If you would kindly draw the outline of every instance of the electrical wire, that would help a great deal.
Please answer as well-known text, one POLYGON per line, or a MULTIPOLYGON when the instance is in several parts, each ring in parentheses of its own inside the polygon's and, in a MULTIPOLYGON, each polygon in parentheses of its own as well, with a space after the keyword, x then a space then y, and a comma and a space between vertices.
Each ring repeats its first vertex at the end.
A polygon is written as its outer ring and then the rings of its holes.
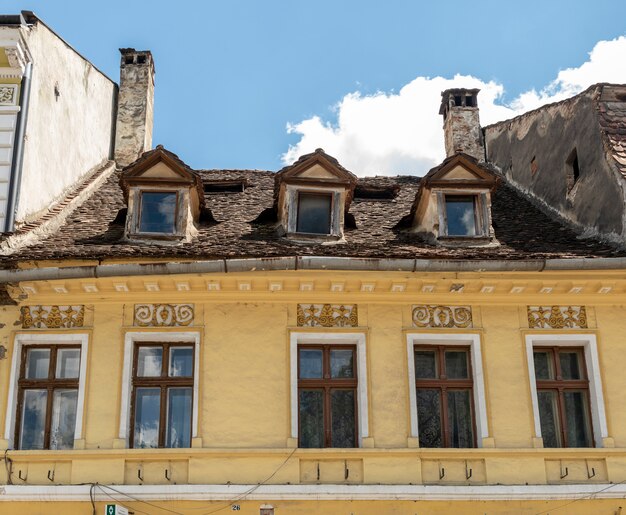
POLYGON ((95 486, 101 490, 103 494, 110 498, 112 500, 116 503, 129 510, 129 513, 133 513, 137 512, 142 513, 145 515, 151 515, 147 512, 145 512, 136 508, 131 507, 125 504, 114 497, 108 494, 102 487, 107 485, 102 485, 96 482, 95 486))
POLYGON ((4 453, 4 459, 7 476, 7 481, 8 485, 13 485, 12 478, 12 469, 13 463, 12 459, 8 457, 8 453, 9 449, 6 449, 4 453))
POLYGON ((176 511, 162 507, 158 505, 132 496, 114 488, 109 485, 103 484, 96 485, 103 491, 103 487, 113 491, 130 499, 136 502, 139 502, 164 511, 171 513, 175 515, 184 515, 186 514, 176 511))
POLYGON ((90 500, 92 507, 92 515, 96 515, 96 508, 95 503, 94 492, 96 485, 95 483, 92 483, 89 490, 90 500))
POLYGON ((555 511, 559 510, 576 502, 587 499, 591 498, 596 495, 626 482, 626 479, 619 482, 609 485, 609 486, 595 492, 590 493, 575 499, 564 504, 547 510, 536 513, 535 515, 544 515, 549 513, 555 511))
POLYGON ((243 499, 273 478, 283 467, 291 458, 298 449, 294 448, 292 451, 282 463, 279 467, 275 469, 273 473, 260 483, 259 483, 245 492, 227 502, 225 505, 215 510, 203 513, 202 515, 210 515, 216 513, 225 509, 232 505, 236 502, 243 499))

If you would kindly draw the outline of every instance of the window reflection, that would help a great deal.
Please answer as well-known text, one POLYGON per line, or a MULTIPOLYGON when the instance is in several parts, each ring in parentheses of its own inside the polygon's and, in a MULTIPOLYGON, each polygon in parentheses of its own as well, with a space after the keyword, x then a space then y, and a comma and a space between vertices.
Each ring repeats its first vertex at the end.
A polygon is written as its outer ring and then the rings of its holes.
POLYGON ((139 231, 149 233, 158 233, 171 234, 175 232, 176 220, 175 221, 177 196, 176 192, 141 192, 141 203, 139 231))
POLYGON ((445 198, 447 226, 447 234, 450 236, 473 236, 477 235, 476 224, 476 201, 475 196, 471 195, 467 196, 453 195, 447 195, 445 198))
POLYGON ((331 195, 322 193, 305 193, 301 192, 298 197, 297 232, 303 233, 322 234, 330 234, 331 210, 332 199, 331 195))

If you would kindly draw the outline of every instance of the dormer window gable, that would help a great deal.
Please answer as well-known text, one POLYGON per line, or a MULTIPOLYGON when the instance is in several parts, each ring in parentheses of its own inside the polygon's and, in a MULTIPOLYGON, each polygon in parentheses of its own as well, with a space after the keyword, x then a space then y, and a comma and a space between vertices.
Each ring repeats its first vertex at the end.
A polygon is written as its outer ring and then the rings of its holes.
POLYGON ((495 190, 499 182, 499 177, 490 169, 478 163, 476 159, 464 153, 458 153, 445 160, 442 164, 428 172, 421 180, 412 211, 412 230, 437 244, 452 246, 492 246, 498 244, 492 223, 491 210, 491 195, 495 190))
POLYGON ((125 229, 125 238, 131 240, 170 242, 188 241, 197 233, 196 225, 199 221, 201 212, 205 210, 203 186, 200 176, 191 169, 176 156, 159 145, 156 149, 146 152, 137 160, 122 170, 120 182, 128 208, 125 229))
POLYGON ((328 241, 343 240, 345 216, 352 200, 357 180, 356 176, 341 166, 336 159, 328 155, 321 149, 317 149, 315 152, 302 156, 294 164, 284 168, 275 175, 275 204, 280 232, 289 238, 328 241))

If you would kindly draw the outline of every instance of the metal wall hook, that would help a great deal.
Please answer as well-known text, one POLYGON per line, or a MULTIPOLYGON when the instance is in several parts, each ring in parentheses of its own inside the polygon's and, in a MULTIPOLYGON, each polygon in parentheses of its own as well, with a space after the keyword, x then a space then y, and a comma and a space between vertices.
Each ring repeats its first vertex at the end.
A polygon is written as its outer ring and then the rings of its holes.
POLYGON ((470 468, 468 469, 467 459, 465 462, 465 470, 466 480, 469 480, 472 476, 473 472, 472 468, 470 468))
POLYGON ((23 481, 25 482, 27 479, 27 475, 26 473, 24 477, 22 477, 22 471, 21 468, 18 472, 18 478, 23 481))
POLYGON ((171 479, 169 475, 169 469, 166 468, 164 472, 166 480, 171 481, 171 479))
POLYGON ((591 467, 591 473, 590 475, 588 462, 589 461, 585 460, 585 463, 587 471, 587 475, 588 479, 595 477, 596 473, 595 468, 593 467, 591 467))
POLYGON ((317 466, 317 481, 320 481, 320 465, 318 461, 317 466))
POLYGON ((561 479, 563 479, 568 476, 569 473, 568 468, 569 467, 565 467, 565 474, 563 474, 563 469, 561 469, 560 478, 561 479))
POLYGON ((55 469, 51 469, 53 470, 48 470, 48 472, 47 476, 49 481, 54 482, 55 473, 55 469))
POLYGON ((144 479, 142 473, 141 468, 138 468, 137 472, 137 476, 139 480, 143 482, 144 479))
POLYGON ((443 467, 441 467, 439 473, 439 479, 442 480, 445 476, 445 468, 443 467))
POLYGON ((349 476, 349 469, 347 465, 347 460, 344 460, 344 466, 345 470, 344 477, 345 480, 348 480, 349 476))

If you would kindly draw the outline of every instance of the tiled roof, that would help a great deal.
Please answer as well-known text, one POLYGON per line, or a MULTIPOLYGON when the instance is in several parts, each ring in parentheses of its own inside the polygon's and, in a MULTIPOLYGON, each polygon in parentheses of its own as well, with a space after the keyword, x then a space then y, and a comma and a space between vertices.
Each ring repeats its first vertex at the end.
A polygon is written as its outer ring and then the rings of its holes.
POLYGON ((97 191, 70 215, 57 231, 12 255, 1 259, 0 265, 11 266, 18 261, 39 260, 126 258, 143 260, 154 258, 185 259, 207 259, 240 257, 325 256, 388 258, 516 260, 560 258, 625 256, 625 252, 593 239, 578 239, 574 232, 541 211, 504 182, 493 195, 493 224, 500 246, 492 248, 450 248, 432 245, 398 228, 398 222, 410 212, 420 179, 410 176, 360 178, 357 185, 370 188, 400 186, 399 194, 393 200, 354 199, 350 208, 357 228, 345 230, 345 243, 327 244, 296 242, 279 236, 271 223, 254 222, 262 212, 272 208, 275 172, 248 170, 199 170, 203 182, 247 179, 248 185, 243 192, 206 194, 205 200, 216 221, 202 223, 193 241, 176 245, 153 243, 130 243, 123 240, 125 203, 119 183, 120 172, 113 173, 97 191))

